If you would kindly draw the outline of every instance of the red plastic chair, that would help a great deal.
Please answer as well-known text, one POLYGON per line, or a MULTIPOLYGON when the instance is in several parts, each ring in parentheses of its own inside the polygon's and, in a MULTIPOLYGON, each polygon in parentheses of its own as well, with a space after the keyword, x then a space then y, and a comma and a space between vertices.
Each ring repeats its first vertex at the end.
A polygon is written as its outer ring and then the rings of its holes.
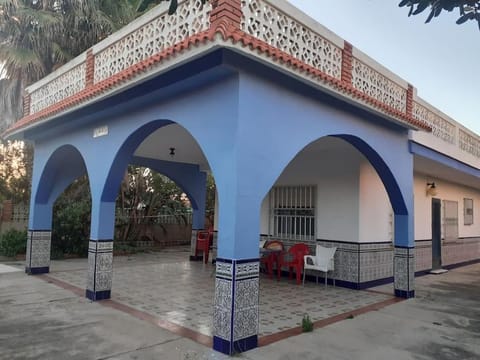
POLYGON ((199 256, 199 253, 203 253, 202 256, 203 254, 204 263, 207 264, 208 262, 210 248, 213 240, 213 231, 198 231, 197 236, 196 243, 195 256, 199 256))
POLYGON ((303 270, 304 258, 305 255, 309 255, 309 248, 306 244, 302 243, 297 243, 290 248, 286 251, 281 253, 278 257, 278 266, 277 264, 278 272, 278 280, 280 280, 281 272, 282 267, 287 267, 289 270, 289 279, 293 279, 293 269, 295 269, 296 275, 296 280, 297 284, 301 284, 301 275, 303 270))
MULTIPOLYGON (((273 279, 273 265, 276 264, 278 269, 278 264, 277 259, 279 254, 284 250, 284 246, 282 242, 277 240, 273 240, 267 242, 262 248, 266 250, 263 255, 260 259, 260 263, 265 265, 270 278, 273 279)), ((259 251, 262 253, 262 250, 259 251)))

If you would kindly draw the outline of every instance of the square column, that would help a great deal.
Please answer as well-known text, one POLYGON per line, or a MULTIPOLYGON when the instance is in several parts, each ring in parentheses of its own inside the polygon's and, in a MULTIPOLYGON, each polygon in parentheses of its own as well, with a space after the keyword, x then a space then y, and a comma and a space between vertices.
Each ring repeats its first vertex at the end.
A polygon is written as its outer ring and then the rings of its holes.
POLYGON ((414 259, 415 248, 403 247, 396 246, 394 250, 394 286, 395 296, 405 298, 413 298, 415 295, 414 287, 415 269, 415 257, 414 259))
POLYGON ((249 350, 258 346, 259 310, 259 259, 237 260, 216 258, 216 276, 214 306, 213 333, 214 337, 213 348, 218 351, 230 355, 249 350))
POLYGON ((25 272, 29 274, 41 274, 49 272, 51 249, 51 230, 29 230, 27 236, 26 259, 26 263, 25 272))
POLYGON ((93 301, 101 300, 110 298, 111 294, 113 267, 113 240, 90 240, 88 252, 88 274, 86 294, 87 298, 93 301))

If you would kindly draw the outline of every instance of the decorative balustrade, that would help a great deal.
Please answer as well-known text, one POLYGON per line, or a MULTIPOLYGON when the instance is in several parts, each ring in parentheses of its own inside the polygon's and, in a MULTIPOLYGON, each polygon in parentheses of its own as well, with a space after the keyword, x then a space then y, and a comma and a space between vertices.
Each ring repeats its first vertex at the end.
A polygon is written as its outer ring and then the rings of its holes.
POLYGON ((407 90, 363 62, 356 58, 352 58, 352 81, 355 88, 389 106, 397 110, 406 113, 407 90))
POLYGON ((432 129, 432 134, 446 142, 451 144, 455 144, 456 140, 456 126, 438 115, 424 106, 416 102, 413 102, 413 116, 415 119, 423 121, 429 125, 432 129))
MULTIPOLYGON (((208 3, 203 6, 200 0, 187 0, 180 3, 175 14, 167 15, 167 3, 160 5, 155 17, 141 26, 133 23, 123 30, 124 36, 112 43, 110 37, 93 47, 95 61, 94 82, 96 83, 109 77, 178 43, 195 34, 208 29, 210 25, 209 14, 212 6, 208 3)), ((116 37, 123 35, 121 30, 116 37)))
POLYGON ((30 96, 30 113, 36 113, 52 105, 77 93, 85 88, 86 82, 85 74, 86 70, 85 60, 79 64, 67 70, 44 85, 31 92, 30 96))
MULTIPOLYGON (((407 90, 408 84, 356 49, 352 49, 351 45, 346 46, 343 40, 283 0, 242 0, 240 9, 242 16, 239 30, 284 52, 296 59, 364 93, 374 99, 408 116, 410 109, 412 117, 425 123, 431 127, 433 136, 466 152, 480 159, 480 137, 461 128, 459 124, 444 117, 431 106, 421 101, 412 101, 412 93, 407 90)), ((174 15, 167 15, 168 2, 164 2, 130 24, 107 38, 45 78, 27 88, 26 108, 29 114, 35 114, 61 101, 79 93, 87 87, 94 85, 132 66, 181 42, 191 36, 210 28, 212 7, 211 2, 203 5, 201 0, 180 0, 177 11, 174 15)), ((237 5, 223 2, 218 8, 228 8, 237 5)))
POLYGON ((342 49, 326 38, 278 8, 274 5, 274 1, 254 0, 243 0, 242 4, 243 20, 241 26, 243 31, 273 46, 306 63, 337 79, 341 79, 342 49))
POLYGON ((476 157, 480 158, 480 139, 478 135, 475 135, 467 132, 462 129, 459 129, 459 146, 462 150, 475 156, 476 157))

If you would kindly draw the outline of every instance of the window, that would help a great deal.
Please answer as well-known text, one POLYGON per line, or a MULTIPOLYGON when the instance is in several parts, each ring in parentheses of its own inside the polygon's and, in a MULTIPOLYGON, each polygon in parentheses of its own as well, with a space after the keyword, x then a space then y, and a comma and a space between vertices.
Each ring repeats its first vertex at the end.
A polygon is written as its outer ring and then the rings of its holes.
POLYGON ((272 189, 270 193, 270 229, 274 237, 282 239, 305 241, 315 241, 315 211, 316 195, 315 186, 277 186, 272 189))
POLYGON ((464 225, 472 225, 473 223, 473 199, 465 198, 464 199, 464 225))

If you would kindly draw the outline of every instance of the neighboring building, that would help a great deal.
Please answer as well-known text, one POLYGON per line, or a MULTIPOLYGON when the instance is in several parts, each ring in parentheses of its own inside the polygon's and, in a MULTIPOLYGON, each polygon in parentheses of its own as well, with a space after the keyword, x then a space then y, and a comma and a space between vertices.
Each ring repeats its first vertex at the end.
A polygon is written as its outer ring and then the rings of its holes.
POLYGON ((206 171, 214 174, 218 193, 217 215, 218 245, 214 318, 214 349, 227 353, 257 346, 259 274, 259 237, 281 238, 287 243, 304 242, 338 246, 335 277, 339 285, 360 288, 393 281, 396 296, 414 297, 414 273, 480 259, 480 137, 421 100, 409 84, 283 0, 216 0, 202 7, 200 1, 181 1, 176 16, 167 16, 165 3, 96 45, 44 79, 26 88, 25 117, 7 131, 9 138, 25 138, 35 143, 35 154, 26 269, 31 273, 49 272, 52 203, 73 180, 87 172, 92 192, 92 216, 87 295, 93 301, 110 297, 115 199, 127 164, 147 166, 166 175, 178 183, 192 201, 194 233, 204 227, 206 171))

